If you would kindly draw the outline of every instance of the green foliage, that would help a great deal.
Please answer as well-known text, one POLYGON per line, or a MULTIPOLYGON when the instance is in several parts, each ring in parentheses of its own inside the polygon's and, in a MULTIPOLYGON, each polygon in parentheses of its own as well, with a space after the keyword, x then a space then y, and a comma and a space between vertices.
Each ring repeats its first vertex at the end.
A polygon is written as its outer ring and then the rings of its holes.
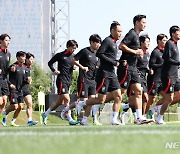
POLYGON ((77 94, 78 91, 77 86, 78 72, 79 71, 73 71, 72 82, 71 81, 70 92, 72 94, 77 94))
POLYGON ((34 101, 33 106, 34 110, 37 110, 38 108, 38 93, 40 90, 44 92, 45 94, 49 94, 50 93, 51 85, 51 80, 50 73, 45 71, 45 70, 42 69, 39 65, 35 63, 34 65, 33 63, 31 75, 32 79, 32 84, 30 85, 31 95, 32 93, 33 103, 34 101))

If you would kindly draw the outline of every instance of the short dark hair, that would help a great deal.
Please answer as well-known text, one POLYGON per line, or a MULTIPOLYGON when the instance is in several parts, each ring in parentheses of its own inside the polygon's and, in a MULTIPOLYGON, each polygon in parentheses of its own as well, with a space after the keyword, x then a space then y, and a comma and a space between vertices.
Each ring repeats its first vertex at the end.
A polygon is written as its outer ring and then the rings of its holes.
POLYGON ((113 21, 110 27, 110 32, 112 29, 116 29, 118 25, 120 26, 119 22, 115 21, 113 21))
POLYGON ((66 44, 67 49, 69 47, 76 46, 78 49, 78 43, 74 40, 68 40, 66 44))
POLYGON ((144 18, 146 18, 146 15, 144 15, 138 14, 140 15, 136 15, 133 19, 133 23, 135 26, 136 21, 140 21, 139 22, 144 18))
POLYGON ((7 34, 1 34, 0 36, 0 40, 2 40, 2 41, 6 38, 4 37, 9 37, 10 40, 12 38, 7 34))
POLYGON ((26 52, 22 51, 18 51, 16 54, 16 58, 22 56, 26 55, 26 52))
POLYGON ((180 31, 180 28, 176 25, 175 25, 171 27, 170 28, 169 32, 171 37, 172 37, 172 33, 176 33, 176 31, 180 31))
POLYGON ((27 54, 26 52, 26 59, 29 59, 31 57, 35 58, 35 57, 32 53, 28 52, 27 54))
POLYGON ((159 40, 160 41, 165 37, 168 39, 167 35, 163 34, 159 34, 158 36, 157 34, 157 40, 156 38, 157 44, 159 40))
POLYGON ((148 38, 150 41, 150 37, 147 35, 143 35, 139 37, 140 43, 140 44, 146 42, 144 41, 148 38))
POLYGON ((94 34, 90 36, 89 41, 91 44, 91 40, 93 42, 101 43, 102 42, 101 38, 98 34, 94 34))

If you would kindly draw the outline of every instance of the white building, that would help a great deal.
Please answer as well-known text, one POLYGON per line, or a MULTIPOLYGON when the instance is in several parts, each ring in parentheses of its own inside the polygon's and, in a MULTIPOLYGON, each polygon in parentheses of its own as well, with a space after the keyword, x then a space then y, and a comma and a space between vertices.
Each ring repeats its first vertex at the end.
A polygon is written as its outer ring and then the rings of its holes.
POLYGON ((51 1, 49 0, 0 0, 0 7, 1 5, 0 14, 0 34, 5 33, 9 34, 11 38, 10 48, 9 49, 12 54, 12 59, 15 59, 15 55, 17 51, 22 50, 26 52, 30 52, 34 54, 36 62, 40 64, 43 68, 47 69, 47 63, 51 57, 51 50, 50 41, 51 43, 50 28, 51 25, 50 20, 50 5, 51 1))

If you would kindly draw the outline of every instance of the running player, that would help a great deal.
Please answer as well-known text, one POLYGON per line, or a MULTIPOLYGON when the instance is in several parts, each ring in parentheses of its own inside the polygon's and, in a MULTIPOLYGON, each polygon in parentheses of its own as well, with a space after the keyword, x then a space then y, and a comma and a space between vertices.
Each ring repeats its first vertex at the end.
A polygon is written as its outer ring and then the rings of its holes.
MULTIPOLYGON (((101 43, 101 39, 99 35, 98 34, 94 34, 90 36, 89 40, 90 46, 82 49, 74 56, 74 61, 76 66, 77 65, 79 67, 78 86, 78 97, 79 97, 81 101, 86 100, 89 98, 94 98, 96 93, 96 87, 95 76, 97 69, 98 65, 97 67, 98 60, 96 56, 96 52, 99 48, 101 43)), ((61 118, 64 119, 65 119, 65 115, 63 114, 67 114, 67 110, 74 108, 75 108, 75 103, 73 103, 64 110, 62 111, 61 118)), ((94 124, 99 125, 101 124, 97 121, 94 121, 94 124)), ((86 108, 89 108, 88 111, 91 109, 91 106, 87 106, 86 108)))
POLYGON ((157 36, 157 46, 151 53, 149 63, 149 68, 153 70, 153 72, 152 74, 148 74, 147 80, 148 86, 148 94, 149 98, 148 105, 147 103, 145 114, 149 113, 151 119, 152 118, 154 121, 154 116, 152 114, 152 110, 148 110, 151 109, 151 105, 155 102, 157 95, 157 94, 161 94, 162 98, 159 100, 157 104, 160 105, 164 100, 164 94, 162 86, 161 77, 161 70, 163 65, 163 61, 164 61, 162 57, 165 45, 167 41, 168 37, 164 34, 160 34, 158 35, 157 36))
MULTIPOLYGON (((136 110, 137 118, 136 123, 139 124, 148 123, 149 121, 145 119, 143 119, 142 112, 142 92, 140 78, 137 71, 137 61, 138 57, 143 57, 143 52, 141 48, 140 50, 139 33, 145 29, 146 25, 146 16, 144 15, 136 15, 133 19, 134 28, 129 31, 121 42, 119 46, 119 49, 122 50, 122 54, 120 60, 121 61, 127 61, 127 74, 125 78, 124 79, 124 83, 126 90, 128 86, 131 85, 131 87, 134 92, 134 98, 136 110)), ((118 74, 119 82, 122 79, 121 74, 118 74)))
POLYGON ((9 35, 7 34, 1 34, 0 37, 0 124, 3 117, 2 112, 4 109, 6 105, 7 101, 7 97, 9 94, 9 89, 7 79, 8 68, 9 66, 11 55, 8 49, 8 47, 10 43, 10 39, 11 39, 9 35))
POLYGON ((156 121, 157 124, 165 124, 164 119, 163 121, 163 116, 169 105, 172 103, 174 95, 174 88, 177 83, 178 85, 178 68, 180 64, 179 57, 179 51, 177 45, 177 41, 180 40, 180 28, 177 26, 172 26, 169 31, 170 34, 170 38, 166 43, 164 51, 163 56, 164 61, 161 73, 161 76, 163 88, 165 95, 165 100, 162 105, 161 109, 156 121))
MULTIPOLYGON (((100 60, 100 65, 96 75, 96 80, 97 86, 96 91, 98 94, 96 98, 92 98, 87 100, 88 101, 80 101, 77 105, 76 107, 77 113, 80 113, 82 107, 97 104, 101 104, 105 103, 107 94, 108 91, 112 97, 114 101, 113 108, 113 113, 111 123, 113 125, 118 125, 120 124, 117 119, 119 111, 119 109, 121 101, 121 95, 120 86, 116 75, 114 66, 118 66, 120 62, 116 61, 117 52, 117 48, 116 41, 120 38, 122 31, 121 25, 116 21, 111 24, 110 29, 110 36, 106 37, 103 41, 99 49, 96 54, 96 55, 100 60)), ((88 114, 87 115, 88 112, 85 108, 85 115, 81 121, 80 124, 85 125, 87 124, 88 114)))
MULTIPOLYGON (((58 98, 57 102, 56 102, 50 106, 46 112, 42 113, 42 117, 44 125, 47 125, 47 118, 49 113, 54 110, 59 106, 63 104, 64 102, 65 107, 70 105, 69 104, 70 102, 69 89, 71 82, 72 77, 73 69, 74 64, 73 59, 74 56, 73 53, 76 49, 78 46, 77 42, 74 40, 69 40, 66 45, 67 49, 65 51, 58 53, 53 57, 51 59, 48 63, 48 65, 52 72, 56 75, 57 75, 56 85, 58 90, 58 98), (54 69, 53 64, 56 62, 58 62, 58 69, 54 69)), ((69 111, 66 115, 70 125, 74 125, 78 124, 78 122, 72 119, 71 114, 69 111)))
MULTIPOLYGON (((22 51, 18 51, 16 54, 17 60, 17 62, 16 62, 10 66, 9 80, 10 84, 10 97, 9 95, 10 104, 3 113, 4 116, 3 125, 6 126, 6 122, 7 116, 9 113, 10 112, 18 110, 21 111, 21 110, 23 107, 23 101, 24 103, 22 88, 25 83, 30 83, 30 80, 26 78, 26 67, 24 64, 26 57, 26 53, 22 51)), ((11 126, 20 126, 15 123, 15 122, 20 112, 19 113, 18 111, 16 115, 15 113, 11 121, 11 126)))

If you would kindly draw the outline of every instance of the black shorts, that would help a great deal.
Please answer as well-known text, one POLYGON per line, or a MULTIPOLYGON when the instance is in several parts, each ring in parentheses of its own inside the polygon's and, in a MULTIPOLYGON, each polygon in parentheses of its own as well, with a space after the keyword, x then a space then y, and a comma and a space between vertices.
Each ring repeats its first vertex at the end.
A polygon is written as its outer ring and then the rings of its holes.
POLYGON ((14 90, 10 92, 9 98, 10 104, 14 104, 23 103, 24 101, 23 92, 19 92, 14 90))
POLYGON ((139 75, 136 68, 133 70, 128 70, 128 67, 124 68, 126 67, 122 68, 124 67, 119 67, 117 71, 117 74, 119 82, 121 87, 125 89, 129 89, 128 88, 130 84, 141 83, 139 75))
POLYGON ((180 79, 176 78, 172 78, 168 77, 170 78, 166 77, 168 78, 165 77, 161 79, 163 80, 162 81, 163 89, 164 93, 174 93, 175 89, 175 85, 178 84, 178 80, 180 79))
POLYGON ((99 75, 96 75, 96 84, 97 84, 96 88, 96 92, 102 94, 107 94, 107 92, 111 92, 116 90, 119 89, 120 89, 120 85, 118 81, 117 76, 114 75, 114 77, 107 77, 99 75))
POLYGON ((56 81, 57 91, 58 89, 57 93, 58 91, 58 95, 65 94, 69 94, 69 90, 70 84, 69 83, 65 83, 60 79, 58 78, 56 81))
POLYGON ((175 91, 180 91, 180 79, 178 79, 174 87, 174 91, 177 92, 175 91))
POLYGON ((81 98, 88 98, 88 96, 95 95, 96 93, 96 84, 95 80, 94 80, 90 82, 83 81, 85 80, 83 79, 80 81, 78 81, 78 97, 81 98))
POLYGON ((9 87, 6 79, 4 80, 0 80, 0 96, 8 96, 9 94, 9 87))
POLYGON ((160 91, 163 91, 162 83, 160 80, 159 82, 155 81, 156 82, 148 80, 147 82, 148 86, 148 95, 157 96, 155 95, 159 94, 160 91))
POLYGON ((23 86, 22 90, 23 92, 23 97, 28 96, 26 95, 31 95, 30 89, 29 88, 29 84, 25 84, 27 85, 23 86))
POLYGON ((140 78, 142 90, 145 94, 146 93, 148 92, 147 83, 146 79, 140 78))

